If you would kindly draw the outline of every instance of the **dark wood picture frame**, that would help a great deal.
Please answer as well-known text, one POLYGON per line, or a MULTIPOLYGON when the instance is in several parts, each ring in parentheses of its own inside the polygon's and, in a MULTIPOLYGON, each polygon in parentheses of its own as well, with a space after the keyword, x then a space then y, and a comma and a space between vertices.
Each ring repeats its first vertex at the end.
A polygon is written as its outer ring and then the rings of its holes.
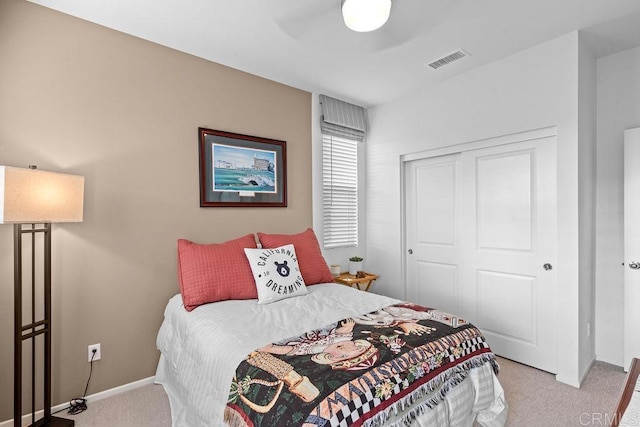
POLYGON ((246 135, 199 127, 200 207, 287 207, 286 164, 286 142, 284 141, 246 135))

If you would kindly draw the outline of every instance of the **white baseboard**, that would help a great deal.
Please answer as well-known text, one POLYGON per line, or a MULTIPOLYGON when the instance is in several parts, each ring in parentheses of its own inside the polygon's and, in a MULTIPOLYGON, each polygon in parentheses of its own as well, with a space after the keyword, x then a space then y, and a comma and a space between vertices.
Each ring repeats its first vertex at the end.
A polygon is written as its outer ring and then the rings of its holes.
POLYGON ((580 378, 577 379, 577 381, 573 378, 566 377, 562 375, 558 374, 556 376, 556 380, 576 388, 581 388, 582 384, 586 378, 589 372, 597 360, 594 356, 591 360, 587 368, 585 369, 580 378))
POLYGON ((582 374, 581 378, 580 379, 580 387, 581 387, 588 374, 595 363, 597 358, 593 357, 589 364, 589 365, 582 374))
POLYGON ((556 377, 556 381, 569 385, 575 388, 580 388, 581 384, 580 380, 576 381, 576 379, 563 376, 564 375, 557 374, 556 377))
POLYGON ((609 357, 606 355, 601 355, 597 354, 596 356, 596 360, 610 364, 615 366, 624 367, 624 365, 623 360, 620 359, 616 357, 609 357))
MULTIPOLYGON (((144 386, 154 383, 155 376, 154 376, 136 381, 87 396, 87 404, 129 391, 144 386)), ((70 406, 68 402, 63 404, 57 405, 51 408, 52 413, 62 410, 70 406)), ((22 416, 22 426, 27 426, 31 424, 32 418, 30 414, 22 416)), ((0 423, 0 427, 13 427, 13 419, 8 420, 0 423)), ((41 410, 36 413, 36 420, 42 417, 45 411, 41 410)), ((65 416, 63 412, 57 416, 71 419, 71 415, 65 416)))

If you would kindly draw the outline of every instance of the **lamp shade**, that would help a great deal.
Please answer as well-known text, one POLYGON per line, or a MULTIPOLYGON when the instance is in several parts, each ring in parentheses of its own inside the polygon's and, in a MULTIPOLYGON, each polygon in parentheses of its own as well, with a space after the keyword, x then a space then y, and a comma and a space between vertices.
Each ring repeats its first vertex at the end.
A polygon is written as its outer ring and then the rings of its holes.
POLYGON ((342 0, 342 13, 345 24, 350 29, 357 32, 367 32, 375 30, 379 28, 387 22, 390 14, 391 4, 391 0, 342 0))
POLYGON ((43 223, 82 222, 83 216, 84 177, 38 170, 0 166, 0 223, 43 223))

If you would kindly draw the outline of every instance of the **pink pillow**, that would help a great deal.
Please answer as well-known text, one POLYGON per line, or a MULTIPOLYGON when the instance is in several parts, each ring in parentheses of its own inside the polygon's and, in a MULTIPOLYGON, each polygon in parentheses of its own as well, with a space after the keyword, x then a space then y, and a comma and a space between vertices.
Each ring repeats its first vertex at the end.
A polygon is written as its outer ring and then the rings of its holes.
POLYGON ((335 280, 321 252, 319 244, 313 229, 309 228, 302 233, 289 235, 281 234, 273 234, 257 233, 259 239, 263 247, 271 249, 289 244, 293 244, 295 249, 302 276, 306 285, 311 285, 321 283, 330 283, 335 280))
POLYGON ((191 311, 200 305, 207 303, 232 299, 252 299, 257 298, 257 290, 250 265, 244 253, 244 248, 257 248, 253 233, 240 238, 217 244, 199 244, 183 239, 178 239, 178 278, 184 306, 187 311, 191 311))

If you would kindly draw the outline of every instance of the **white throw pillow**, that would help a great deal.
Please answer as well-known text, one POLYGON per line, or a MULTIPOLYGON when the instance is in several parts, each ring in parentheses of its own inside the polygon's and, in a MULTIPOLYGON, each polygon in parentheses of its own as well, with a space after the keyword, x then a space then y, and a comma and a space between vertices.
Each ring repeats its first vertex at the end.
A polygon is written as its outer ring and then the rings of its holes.
POLYGON ((292 297, 307 294, 308 292, 300 271, 295 250, 293 245, 290 244, 279 247, 270 249, 256 249, 244 248, 245 252, 252 270, 257 289, 259 304, 265 304, 292 297))

